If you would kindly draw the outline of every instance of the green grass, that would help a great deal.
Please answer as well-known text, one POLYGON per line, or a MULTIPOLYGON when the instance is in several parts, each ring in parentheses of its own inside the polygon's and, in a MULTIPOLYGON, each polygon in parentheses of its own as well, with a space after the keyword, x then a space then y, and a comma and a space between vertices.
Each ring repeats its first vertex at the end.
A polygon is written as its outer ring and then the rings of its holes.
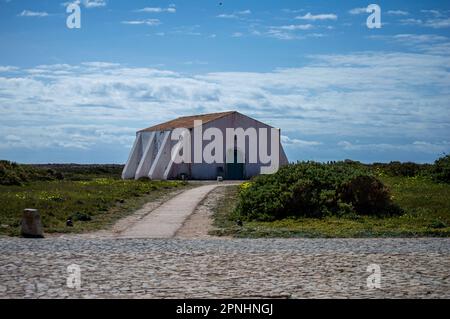
POLYGON ((237 186, 228 186, 225 190, 225 195, 218 201, 213 209, 213 225, 215 229, 210 232, 210 235, 221 236, 236 236, 241 231, 241 227, 237 226, 236 221, 238 217, 235 212, 236 204, 237 204, 238 188, 237 186))
POLYGON ((18 236, 20 231, 20 224, 22 213, 25 208, 32 208, 39 209, 45 232, 50 233, 85 232, 104 228, 138 208, 148 201, 156 199, 168 190, 179 187, 185 187, 182 182, 174 181, 125 181, 111 177, 107 178, 97 178, 81 181, 66 180, 58 181, 43 181, 31 182, 21 186, 0 186, 0 235, 18 236), (90 221, 80 221, 74 218, 74 227, 66 227, 66 221, 68 216, 89 216, 90 221))
POLYGON ((239 218, 234 211, 237 201, 237 188, 230 189, 223 200, 219 203, 215 210, 215 225, 218 229, 213 234, 230 236, 255 238, 264 237, 305 237, 309 238, 322 237, 337 238, 356 237, 450 237, 450 185, 436 183, 427 178, 419 177, 391 177, 381 176, 382 181, 390 187, 394 202, 398 203, 406 212, 402 216, 381 218, 373 217, 363 217, 347 218, 327 217, 319 219, 309 218, 284 219, 272 222, 247 222, 241 227, 237 226, 235 221, 239 218))

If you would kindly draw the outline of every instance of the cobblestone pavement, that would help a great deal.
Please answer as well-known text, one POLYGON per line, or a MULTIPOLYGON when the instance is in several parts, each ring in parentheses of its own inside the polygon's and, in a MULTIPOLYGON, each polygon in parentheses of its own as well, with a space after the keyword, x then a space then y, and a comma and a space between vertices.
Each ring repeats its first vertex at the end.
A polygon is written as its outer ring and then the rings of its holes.
POLYGON ((372 298, 450 298, 450 239, 342 239, 186 240, 164 239, 160 240, 126 239, 87 240, 83 239, 59 239, 29 240, 0 238, 0 298, 181 298, 185 297, 202 298, 240 297, 293 298, 345 298, 349 297, 372 298), (67 288, 68 267, 71 263, 79 265, 81 270, 81 290, 67 288), (378 264, 381 268, 381 289, 368 289, 367 284, 369 264, 378 264))

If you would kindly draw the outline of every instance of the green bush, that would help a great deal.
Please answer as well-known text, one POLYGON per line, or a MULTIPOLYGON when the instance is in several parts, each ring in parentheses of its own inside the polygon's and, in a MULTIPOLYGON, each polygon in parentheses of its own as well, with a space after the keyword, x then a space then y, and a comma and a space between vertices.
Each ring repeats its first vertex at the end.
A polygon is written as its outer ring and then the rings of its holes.
POLYGON ((442 157, 435 161, 432 174, 434 180, 439 182, 450 183, 450 155, 447 155, 442 157))
POLYGON ((413 177, 421 175, 429 175, 429 171, 431 166, 430 164, 419 164, 411 162, 405 162, 403 163, 398 161, 394 161, 389 163, 375 163, 369 166, 376 171, 380 171, 389 176, 409 177, 413 177))
POLYGON ((37 181, 69 180, 74 181, 86 181, 91 180, 94 178, 120 178, 123 169, 123 165, 112 164, 108 165, 100 165, 94 164, 90 165, 68 164, 56 164, 34 165, 17 164, 17 163, 6 161, 0 161, 0 185, 22 185, 30 182, 37 181))
POLYGON ((0 161, 0 185, 20 185, 28 180, 28 174, 25 169, 21 166, 15 163, 6 161, 0 161))
POLYGON ((362 175, 351 179, 351 180, 344 183, 339 187, 337 193, 340 200, 344 203, 349 203, 359 215, 378 215, 382 214, 389 215, 396 215, 401 213, 400 209, 392 203, 389 191, 385 185, 375 177, 367 175, 362 175))
POLYGON ((59 179, 63 179, 63 175, 50 169, 48 170, 40 169, 33 167, 29 165, 21 165, 13 162, 5 161, 0 161, 0 185, 22 185, 31 181, 42 181, 59 179))
POLYGON ((280 169, 276 174, 259 176, 241 187, 237 211, 245 220, 270 221, 277 220, 289 217, 309 217, 318 218, 326 216, 361 215, 381 216, 401 213, 401 209, 397 207, 392 203, 388 189, 377 179, 370 174, 370 170, 361 164, 353 162, 343 162, 323 164, 310 162, 287 165, 280 169))

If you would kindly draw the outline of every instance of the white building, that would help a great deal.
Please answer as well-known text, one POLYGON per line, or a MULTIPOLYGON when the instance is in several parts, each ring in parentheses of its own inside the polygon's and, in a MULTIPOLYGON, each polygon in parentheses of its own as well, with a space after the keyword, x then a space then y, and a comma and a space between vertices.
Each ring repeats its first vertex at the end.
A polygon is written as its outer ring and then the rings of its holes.
POLYGON ((277 170, 279 166, 287 164, 288 161, 280 142, 280 130, 263 123, 237 112, 225 112, 183 117, 142 130, 138 132, 128 160, 122 174, 122 179, 138 179, 144 177, 156 180, 177 179, 183 178, 201 180, 215 180, 220 175, 227 180, 240 180, 250 178, 263 172, 270 173, 269 167, 275 165, 277 170), (198 159, 199 152, 211 150, 212 141, 219 142, 219 147, 211 153, 219 157, 213 162, 204 158, 198 159), (181 162, 174 159, 176 153, 192 155, 193 160, 181 162), (186 136, 190 150, 180 149, 181 140, 186 136), (184 129, 185 134, 181 137, 174 134, 179 129, 184 129), (217 135, 205 134, 213 130, 221 135, 217 135), (240 132, 245 134, 233 134, 232 140, 229 132, 240 132), (256 136, 251 135, 252 131, 256 132, 256 136), (197 132, 201 132, 199 141, 197 132), (273 148, 275 154, 271 153, 273 148), (199 144, 199 148, 194 148, 199 144), (268 156, 271 158, 269 163, 268 156))

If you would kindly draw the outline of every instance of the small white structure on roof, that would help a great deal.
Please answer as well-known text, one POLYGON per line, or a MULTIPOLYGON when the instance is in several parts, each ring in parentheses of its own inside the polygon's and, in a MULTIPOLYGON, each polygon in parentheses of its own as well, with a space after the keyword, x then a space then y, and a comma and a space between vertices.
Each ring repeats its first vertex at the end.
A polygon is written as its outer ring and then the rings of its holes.
POLYGON ((268 173, 275 172, 279 167, 289 163, 280 142, 280 130, 263 123, 237 112, 226 112, 183 117, 142 130, 138 132, 128 160, 122 174, 122 179, 137 179, 145 177, 156 180, 178 179, 215 180, 219 177, 229 180, 239 180, 248 179, 261 173, 268 173), (183 157, 183 161, 177 160, 175 153, 183 157), (212 154, 213 160, 209 159, 207 154, 212 154), (193 160, 185 160, 192 155, 193 160))

